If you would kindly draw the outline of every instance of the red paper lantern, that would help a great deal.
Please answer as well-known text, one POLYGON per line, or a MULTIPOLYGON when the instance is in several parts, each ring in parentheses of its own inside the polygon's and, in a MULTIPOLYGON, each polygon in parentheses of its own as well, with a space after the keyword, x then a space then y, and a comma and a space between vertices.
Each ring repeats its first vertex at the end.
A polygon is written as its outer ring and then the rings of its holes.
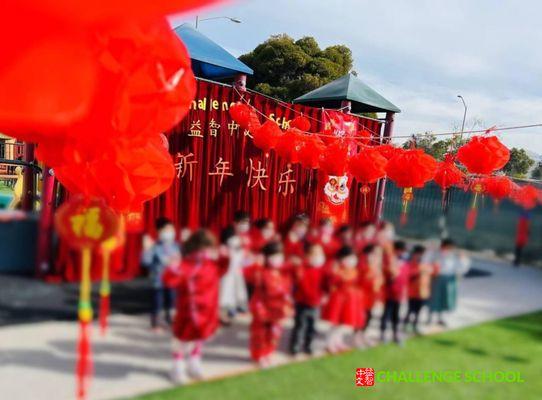
POLYGON ((367 147, 363 149, 349 160, 349 172, 364 186, 375 182, 382 178, 386 175, 386 168, 388 161, 377 149, 371 147, 367 147))
POLYGON ((434 178, 437 170, 437 161, 432 157, 420 149, 411 149, 397 152, 388 162, 386 170, 388 178, 392 180, 398 187, 405 188, 420 188, 424 186, 426 182, 434 178))
POLYGON ((457 158, 467 169, 470 173, 479 174, 489 174, 504 167, 510 158, 510 153, 507 147, 502 144, 496 136, 475 136, 469 140, 466 144, 460 147, 457 153, 457 158))
POLYGON ((230 106, 229 113, 232 118, 242 129, 247 130, 254 133, 261 125, 257 114, 255 110, 251 107, 241 102, 238 102, 230 106))
POLYGON ((390 159, 395 155, 398 153, 403 151, 403 149, 402 148, 398 148, 394 146, 391 144, 385 144, 377 146, 374 148, 384 157, 389 160, 390 159))
POLYGON ((287 162, 294 163, 298 163, 298 152, 302 142, 304 142, 305 134, 299 130, 295 128, 290 128, 285 131, 283 135, 280 136, 277 144, 275 150, 278 156, 285 159, 287 162))
POLYGON ((437 168, 437 161, 432 157, 420 149, 411 149, 407 150, 396 151, 396 153, 388 162, 386 169, 387 176, 399 187, 403 188, 403 206, 400 223, 405 224, 407 220, 408 205, 413 199, 413 188, 419 188, 424 186, 426 182, 434 178, 437 168))
POLYGON ((298 158, 300 163, 303 167, 311 169, 315 169, 319 168, 320 164, 320 159, 325 150, 326 147, 322 140, 316 136, 307 136, 300 146, 298 153, 298 158))
POLYGON ((511 180, 507 176, 501 175, 503 176, 498 175, 496 176, 489 176, 482 179, 482 183, 484 187, 484 192, 491 196, 495 201, 499 201, 507 197, 511 194, 513 186, 511 180))
POLYGON ((536 207, 538 200, 539 196, 539 192, 534 186, 530 185, 521 186, 512 193, 511 197, 514 202, 525 209, 531 209, 536 207))
POLYGON ((271 120, 267 120, 262 126, 252 132, 254 145, 262 150, 267 153, 272 149, 276 147, 279 140, 283 133, 279 126, 276 122, 271 120))
POLYGON ((349 153, 350 151, 348 142, 344 140, 336 140, 335 142, 326 147, 320 161, 320 168, 325 174, 333 176, 343 176, 347 170, 348 166, 349 153))
POLYGON ((310 131, 311 125, 310 121, 305 117, 301 115, 296 117, 290 122, 289 126, 292 128, 296 128, 302 131, 306 132, 310 131))
POLYGON ((434 181, 440 186, 443 191, 445 191, 452 186, 459 184, 464 180, 464 174, 455 164, 453 155, 447 154, 444 161, 438 163, 436 172, 435 174, 434 181))

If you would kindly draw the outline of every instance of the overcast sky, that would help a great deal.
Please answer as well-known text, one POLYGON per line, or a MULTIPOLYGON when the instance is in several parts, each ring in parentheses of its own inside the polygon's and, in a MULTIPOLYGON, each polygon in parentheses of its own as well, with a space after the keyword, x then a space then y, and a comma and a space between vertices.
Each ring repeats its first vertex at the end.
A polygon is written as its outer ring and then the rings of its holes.
MULTIPOLYGON (((461 123, 463 107, 457 95, 462 94, 468 105, 467 127, 475 120, 481 120, 484 127, 542 123, 542 2, 531 0, 516 1, 470 0, 411 0, 407 1, 391 0, 370 1, 360 0, 249 0, 232 2, 225 6, 201 13, 200 18, 225 15, 242 19, 241 25, 224 20, 202 21, 199 30, 237 56, 249 51, 273 34, 286 33, 296 39, 305 36, 314 36, 322 47, 342 43, 352 49, 355 69, 359 77, 403 110, 396 118, 395 134, 401 135, 427 131, 448 131, 461 123)), ((501 137, 509 146, 519 146, 542 154, 542 128, 503 133, 501 137)), ((172 19, 172 25, 195 20, 190 16, 172 19)))

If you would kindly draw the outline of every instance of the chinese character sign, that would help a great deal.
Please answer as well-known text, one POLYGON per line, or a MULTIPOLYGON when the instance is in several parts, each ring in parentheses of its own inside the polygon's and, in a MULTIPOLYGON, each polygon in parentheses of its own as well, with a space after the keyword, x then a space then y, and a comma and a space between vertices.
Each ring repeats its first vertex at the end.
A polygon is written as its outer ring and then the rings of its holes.
MULTIPOLYGON (((253 218, 270 217, 280 224, 285 223, 295 212, 305 212, 315 219, 327 212, 335 213, 337 222, 344 222, 350 215, 362 215, 361 202, 356 201, 360 191, 351 189, 353 182, 352 177, 335 177, 335 181, 321 181, 321 173, 287 161, 272 151, 265 154, 253 144, 252 134, 232 119, 229 113, 230 106, 241 99, 241 95, 228 86, 198 81, 197 95, 186 118, 169 133, 170 152, 174 158, 178 178, 168 192, 153 201, 145 218, 146 225, 151 226, 153 219, 159 216, 167 216, 182 226, 196 227, 201 226, 222 227, 229 223, 234 212, 240 209, 248 211, 253 218), (350 210, 351 199, 359 210, 350 210)), ((302 114, 311 121, 311 131, 320 132, 325 130, 324 122, 335 136, 349 135, 367 124, 370 131, 379 131, 381 125, 377 122, 337 112, 295 104, 287 105, 253 92, 244 92, 241 100, 256 108, 261 123, 267 118, 274 121, 283 129, 288 129, 292 120, 302 114)))
POLYGON ((70 247, 79 249, 88 248, 95 248, 104 242, 118 234, 119 230, 119 218, 115 212, 105 205, 103 201, 94 199, 92 200, 87 200, 81 197, 72 197, 57 210, 55 217, 55 226, 59 235, 62 239, 66 240, 70 247))

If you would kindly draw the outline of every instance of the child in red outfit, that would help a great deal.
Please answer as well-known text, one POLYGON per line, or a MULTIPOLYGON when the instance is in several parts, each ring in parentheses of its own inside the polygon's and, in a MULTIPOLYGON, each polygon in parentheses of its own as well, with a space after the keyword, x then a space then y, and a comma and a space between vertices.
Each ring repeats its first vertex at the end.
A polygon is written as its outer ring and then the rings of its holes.
POLYGON ((409 324, 412 323, 413 332, 419 335, 418 325, 419 315, 421 310, 430 296, 431 286, 431 279, 435 269, 429 264, 423 262, 423 258, 425 251, 425 246, 417 245, 413 248, 408 265, 408 310, 404 320, 404 329, 406 330, 409 324), (411 315, 413 318, 411 322, 411 315))
POLYGON ((361 329, 365 324, 365 303, 364 296, 359 284, 358 258, 351 246, 344 246, 337 253, 336 260, 330 272, 330 280, 331 288, 328 302, 323 309, 322 318, 330 322, 333 327, 329 333, 327 347, 332 354, 346 349, 340 328, 344 326, 355 329, 361 329))
POLYGON ((364 334, 372 318, 372 309, 377 301, 379 301, 382 290, 383 280, 381 266, 379 261, 381 257, 376 246, 372 244, 368 244, 362 249, 361 258, 359 265, 359 281, 360 287, 364 294, 365 304, 365 325, 357 331, 356 340, 359 347, 364 346, 368 344, 367 340, 364 334))
POLYGON ((295 309, 294 326, 290 341, 290 352, 294 356, 302 350, 308 354, 312 354, 312 342, 316 332, 315 325, 325 288, 326 280, 325 272, 323 267, 326 261, 325 255, 321 246, 317 244, 306 244, 304 263, 296 267, 294 275, 294 293, 295 309))
POLYGON ((264 368, 271 365, 271 358, 277 346, 281 336, 282 330, 280 323, 289 314, 290 296, 288 282, 281 270, 285 265, 282 245, 277 242, 268 244, 262 249, 264 257, 264 265, 255 265, 248 271, 246 278, 253 286, 253 294, 250 301, 250 310, 252 314, 252 320, 250 328, 250 350, 252 359, 264 368))
POLYGON ((187 373, 193 379, 202 379, 201 358, 203 341, 214 334, 219 324, 219 310, 218 295, 221 270, 217 262, 211 258, 216 243, 214 237, 208 231, 200 230, 192 234, 186 242, 184 248, 185 256, 179 265, 171 266, 164 272, 163 279, 165 285, 171 288, 176 288, 176 314, 173 325, 174 345, 173 353, 174 363, 172 378, 176 383, 183 383, 185 379, 185 358, 188 358, 187 373))
POLYGON ((304 256, 304 247, 309 226, 309 218, 304 214, 297 214, 295 217, 291 227, 286 236, 284 242, 284 250, 287 261, 297 264, 301 263, 304 256))
POLYGON ((393 339, 395 343, 401 344, 398 328, 399 324, 399 318, 400 306, 405 297, 408 283, 408 265, 404 259, 406 247, 405 243, 401 241, 395 241, 393 245, 393 249, 389 248, 385 249, 383 270, 384 276, 384 294, 385 298, 384 311, 381 320, 381 341, 385 341, 385 334, 388 321, 391 321, 393 334, 393 339))
POLYGON ((256 221, 253 228, 250 233, 251 245, 252 251, 255 253, 259 253, 265 245, 273 241, 281 240, 275 229, 275 225, 273 221, 267 218, 263 218, 256 221))
POLYGON ((334 259, 337 252, 341 246, 341 243, 337 239, 334 234, 334 228, 333 223, 330 218, 325 218, 320 221, 319 226, 311 235, 309 242, 316 243, 321 245, 328 260, 334 259))

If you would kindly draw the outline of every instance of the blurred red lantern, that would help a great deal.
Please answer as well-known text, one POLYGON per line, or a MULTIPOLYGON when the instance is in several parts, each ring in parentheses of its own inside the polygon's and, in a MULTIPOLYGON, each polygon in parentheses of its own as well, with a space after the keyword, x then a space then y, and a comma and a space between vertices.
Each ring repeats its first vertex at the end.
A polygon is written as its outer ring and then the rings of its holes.
POLYGON ((437 161, 432 157, 420 149, 411 149, 407 150, 396 151, 396 153, 388 162, 386 169, 387 176, 399 187, 403 188, 403 208, 401 218, 401 224, 405 224, 407 220, 408 205, 413 198, 413 188, 419 188, 424 186, 426 182, 434 178, 437 170, 437 161))
POLYGON ((230 115, 235 122, 240 125, 241 129, 248 130, 251 132, 255 132, 261 125, 257 114, 255 110, 250 106, 241 102, 236 102, 230 106, 229 111, 230 115))
POLYGON ((349 143, 344 140, 338 140, 327 146, 322 155, 320 162, 320 168, 325 174, 333 176, 343 176, 346 172, 348 167, 349 151, 350 153, 349 143))
POLYGON ((469 140, 466 144, 460 147, 457 153, 457 158, 467 169, 470 173, 479 174, 489 174, 504 167, 509 160, 510 156, 510 152, 507 147, 502 144, 496 136, 475 136, 469 140))
POLYGON ((96 85, 97 63, 88 44, 86 33, 67 21, 47 18, 32 8, 41 2, 33 1, 25 6, 17 1, 2 4, 2 11, 0 15, 0 35, 5 39, 0 42, 0 52, 2 59, 0 66, 0 131, 23 141, 36 142, 47 137, 62 135, 67 127, 87 114, 96 85))
POLYGON ((14 9, 30 9, 39 13, 45 17, 50 17, 61 18, 79 24, 95 24, 101 22, 109 22, 121 19, 130 19, 154 17, 180 13, 201 8, 207 7, 220 1, 214 0, 157 0, 150 2, 146 0, 137 0, 133 1, 125 0, 117 0, 103 1, 98 3, 86 0, 74 2, 69 0, 55 0, 44 2, 32 0, 17 0, 16 5, 11 7, 14 9))
POLYGON ((311 169, 315 169, 319 168, 320 164, 320 159, 325 150, 326 147, 322 140, 316 136, 307 136, 300 146, 298 153, 298 158, 300 163, 303 167, 311 169))
POLYGON ((506 176, 502 175, 497 175, 495 176, 487 176, 482 179, 482 183, 484 187, 484 191, 497 202, 507 197, 511 194, 513 188, 511 179, 506 176))
POLYGON ((275 150, 278 156, 285 159, 288 162, 292 163, 296 163, 299 161, 298 156, 299 147, 300 148, 302 143, 305 139, 305 134, 299 130, 295 128, 289 128, 280 136, 277 144, 275 150))
POLYGON ((441 188, 444 192, 448 189, 453 186, 461 183, 464 179, 464 175, 462 171, 455 165, 454 158, 451 154, 447 154, 444 161, 438 163, 437 168, 435 175, 434 180, 441 188))
POLYGON ((349 172, 364 186, 375 182, 382 178, 386 175, 386 168, 388 161, 377 149, 370 147, 365 147, 357 154, 349 159, 349 172))
POLYGON ((521 186, 512 193, 511 198, 513 202, 525 209, 531 209, 536 207, 538 200, 539 196, 539 192, 534 186, 530 185, 521 186))
POLYGON ((254 145, 262 150, 266 153, 275 148, 280 138, 283 134, 283 132, 275 121, 267 120, 262 126, 252 132, 254 145))
POLYGON ((356 155, 350 158, 348 165, 349 167, 349 171, 362 185, 360 189, 363 195, 365 217, 367 217, 367 195, 370 191, 370 187, 369 184, 374 183, 386 175, 386 167, 388 160, 381 155, 379 151, 372 147, 365 147, 356 155))
POLYGON ((389 160, 390 159, 395 155, 400 152, 405 151, 401 148, 397 148, 391 144, 384 144, 382 145, 376 146, 375 149, 384 157, 389 160))
POLYGON ((296 128, 302 131, 306 132, 310 131, 311 125, 310 121, 306 117, 301 115, 296 117, 290 122, 289 126, 292 128, 296 128))

